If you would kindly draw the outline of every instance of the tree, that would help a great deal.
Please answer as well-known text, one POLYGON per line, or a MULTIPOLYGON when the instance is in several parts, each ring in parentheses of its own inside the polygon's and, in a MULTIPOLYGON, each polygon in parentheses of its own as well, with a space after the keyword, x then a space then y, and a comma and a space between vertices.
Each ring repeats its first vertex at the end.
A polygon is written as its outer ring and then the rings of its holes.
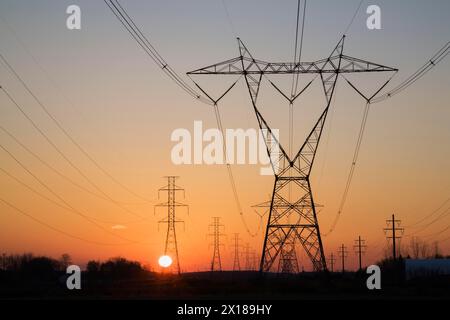
POLYGON ((100 262, 98 261, 92 260, 88 262, 87 265, 86 269, 88 273, 93 274, 98 273, 100 270, 100 262))
POLYGON ((66 270, 68 266, 72 264, 72 260, 70 255, 66 253, 65 253, 61 255, 60 261, 59 261, 61 265, 61 269, 64 271, 66 270))
POLYGON ((428 244, 417 237, 412 237, 410 241, 410 245, 409 245, 411 252, 412 257, 416 259, 423 258, 427 258, 429 255, 429 248, 428 244))

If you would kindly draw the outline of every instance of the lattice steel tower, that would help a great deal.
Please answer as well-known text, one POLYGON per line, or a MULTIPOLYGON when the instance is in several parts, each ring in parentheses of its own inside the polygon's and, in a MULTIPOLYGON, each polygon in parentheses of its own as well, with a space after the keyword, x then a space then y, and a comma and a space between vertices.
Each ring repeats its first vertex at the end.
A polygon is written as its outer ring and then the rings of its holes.
POLYGON ((179 178, 175 176, 167 176, 168 184, 158 190, 158 198, 161 191, 167 192, 167 202, 162 203, 155 205, 155 212, 157 207, 167 207, 167 217, 159 221, 159 223, 167 224, 167 230, 165 243, 164 254, 170 256, 173 260, 172 264, 172 268, 175 268, 177 273, 180 274, 180 267, 178 249, 176 234, 176 224, 181 222, 184 223, 184 221, 176 219, 176 207, 188 207, 187 205, 176 201, 176 192, 183 191, 183 198, 184 196, 184 189, 176 185, 175 180, 179 178))
POLYGON ((299 273, 299 268, 296 251, 295 246, 295 237, 290 237, 290 239, 286 240, 282 248, 281 249, 280 256, 278 264, 278 273, 299 273))
POLYGON ((213 233, 208 235, 213 236, 213 244, 214 248, 213 255, 211 263, 211 271, 222 271, 222 266, 220 252, 220 245, 221 247, 220 239, 224 234, 220 233, 220 228, 224 226, 220 223, 220 217, 213 217, 213 223, 209 225, 210 229, 212 226, 213 230, 213 233))
MULTIPOLYGON (((345 35, 343 36, 328 57, 314 62, 267 62, 255 59, 242 41, 238 37, 239 56, 235 58, 189 72, 188 75, 242 75, 245 79, 254 112, 266 143, 267 152, 270 158, 275 178, 266 232, 260 264, 260 271, 266 272, 271 270, 286 244, 290 242, 297 243, 302 246, 316 271, 326 270, 326 262, 316 212, 316 208, 311 190, 310 179, 311 170, 335 89, 339 74, 359 72, 372 72, 397 71, 397 69, 344 55, 343 52, 345 35), (326 100, 325 106, 319 117, 315 122, 309 134, 297 153, 288 154, 282 146, 258 108, 257 100, 263 76, 282 74, 291 75, 296 74, 319 74, 326 100), (291 192, 292 198, 287 195, 291 192)), ((312 81, 296 95, 289 97, 271 82, 277 90, 281 94, 288 100, 290 105, 310 86, 312 81)))
POLYGON ((234 247, 234 256, 233 267, 233 271, 239 271, 241 270, 239 254, 239 246, 240 248, 239 242, 240 240, 239 235, 238 233, 234 233, 233 245, 234 247))

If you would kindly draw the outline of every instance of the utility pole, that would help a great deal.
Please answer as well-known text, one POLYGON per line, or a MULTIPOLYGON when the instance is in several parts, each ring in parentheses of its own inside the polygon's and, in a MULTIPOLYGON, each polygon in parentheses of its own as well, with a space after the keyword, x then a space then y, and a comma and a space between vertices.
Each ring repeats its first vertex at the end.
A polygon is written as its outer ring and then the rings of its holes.
MULTIPOLYGON (((230 59, 188 72, 188 76, 223 75, 231 75, 242 76, 245 80, 253 109, 266 146, 266 150, 274 172, 274 185, 270 203, 270 210, 263 243, 260 264, 260 272, 268 272, 275 267, 275 261, 280 259, 283 246, 287 243, 301 243, 313 266, 315 271, 326 271, 327 267, 317 215, 316 206, 310 184, 311 173, 319 144, 333 98, 337 81, 341 74, 376 72, 395 72, 397 69, 366 61, 344 54, 344 35, 331 52, 322 59, 311 62, 300 61, 278 62, 269 62, 254 58, 242 40, 238 38, 239 56, 230 59), (269 79, 271 85, 288 101, 290 106, 306 90, 314 80, 310 82, 301 90, 290 97, 274 84, 268 77, 274 75, 286 75, 290 77, 301 75, 317 74, 325 97, 325 105, 314 123, 300 149, 296 150, 285 149, 281 144, 277 135, 269 126, 268 122, 261 112, 258 97, 263 79, 269 79)), ((196 83, 202 92, 206 94, 215 106, 220 99, 231 90, 234 84, 220 97, 216 101, 196 83)), ((361 94, 359 90, 351 84, 353 88, 361 94)), ((370 101, 373 96, 365 99, 370 101)))
POLYGON ((334 266, 336 259, 333 253, 331 253, 329 261, 330 261, 331 272, 334 272, 334 266))
POLYGON ((341 259, 342 267, 342 271, 344 274, 345 270, 345 259, 347 258, 348 254, 347 248, 346 248, 343 243, 339 248, 339 255, 341 259))
POLYGON ((241 271, 239 255, 239 235, 238 233, 234 233, 234 244, 233 242, 234 248, 234 258, 233 267, 233 271, 241 271))
POLYGON ((220 252, 220 246, 222 245, 220 242, 220 237, 225 235, 220 232, 220 228, 224 226, 225 225, 220 224, 220 217, 213 217, 213 223, 209 225, 210 229, 212 226, 213 230, 213 233, 208 235, 213 236, 213 242, 214 248, 212 260, 211 265, 211 271, 222 271, 222 268, 220 252))
POLYGON ((158 222, 158 227, 160 223, 167 224, 167 230, 165 243, 164 254, 170 256, 173 262, 172 265, 176 266, 177 273, 180 274, 180 267, 176 234, 176 224, 181 222, 184 223, 184 221, 176 219, 176 213, 175 211, 176 207, 189 207, 185 204, 183 204, 176 201, 176 193, 179 191, 183 191, 183 198, 184 196, 184 189, 179 187, 175 184, 175 180, 179 178, 175 176, 167 176, 168 184, 158 190, 158 199, 161 191, 167 192, 167 202, 161 203, 154 206, 155 214, 157 207, 167 207, 167 217, 163 219, 158 222))
POLYGON ((362 254, 366 253, 363 250, 367 247, 365 244, 365 240, 361 239, 361 238, 359 235, 357 240, 355 240, 354 250, 355 249, 356 254, 358 254, 359 260, 359 269, 361 272, 362 268, 362 254))
POLYGON ((393 257, 394 260, 396 260, 397 256, 396 241, 397 239, 401 239, 401 235, 398 233, 403 234, 404 230, 405 229, 400 227, 401 221, 402 220, 396 220, 394 214, 392 214, 392 216, 390 220, 386 220, 386 223, 388 227, 383 229, 386 235, 390 230, 391 234, 390 237, 388 234, 387 238, 388 239, 392 239, 393 257))

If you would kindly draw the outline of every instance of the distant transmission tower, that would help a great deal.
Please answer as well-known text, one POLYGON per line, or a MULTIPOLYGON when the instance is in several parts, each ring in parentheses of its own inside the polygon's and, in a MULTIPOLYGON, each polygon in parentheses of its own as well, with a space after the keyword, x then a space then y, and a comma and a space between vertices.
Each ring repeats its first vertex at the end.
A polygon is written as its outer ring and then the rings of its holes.
POLYGON ((167 229, 164 252, 164 255, 170 256, 172 260, 172 266, 175 266, 177 272, 179 275, 181 271, 180 267, 178 249, 176 234, 176 224, 181 222, 184 223, 184 221, 176 219, 176 213, 175 211, 176 207, 189 207, 185 204, 183 204, 176 201, 176 191, 183 191, 183 198, 184 196, 184 190, 176 185, 175 180, 179 178, 175 176, 167 176, 168 184, 158 190, 158 198, 161 191, 167 192, 167 202, 162 203, 155 205, 155 212, 157 207, 167 207, 167 217, 159 221, 159 223, 167 224, 167 229))
POLYGON ((252 250, 250 254, 251 260, 251 270, 257 270, 257 263, 258 265, 257 259, 257 255, 255 250, 252 250))
POLYGON ((329 259, 331 272, 334 272, 334 265, 336 261, 336 259, 333 253, 332 252, 329 259))
POLYGON ((390 220, 386 220, 387 228, 383 228, 385 233, 391 232, 391 233, 390 237, 388 234, 387 239, 392 239, 393 259, 395 260, 397 257, 397 250, 396 245, 397 239, 401 239, 401 235, 403 234, 404 230, 405 229, 400 227, 401 221, 402 220, 396 220, 394 214, 392 214, 392 216, 390 220))
MULTIPOLYGON (((327 270, 326 263, 316 211, 310 184, 310 176, 314 161, 339 75, 350 73, 398 71, 396 69, 349 56, 343 54, 345 36, 343 36, 328 57, 311 62, 296 61, 292 62, 268 62, 254 58, 242 41, 238 37, 239 56, 189 72, 188 75, 227 75, 244 76, 253 108, 266 145, 267 153, 270 159, 274 172, 275 179, 260 264, 260 271, 266 272, 271 271, 276 260, 280 259, 283 247, 291 241, 298 242, 302 247, 311 261, 315 271, 327 270), (306 139, 297 152, 291 149, 286 152, 261 112, 257 103, 261 83, 263 79, 268 79, 271 85, 292 105, 297 98, 308 88, 315 78, 308 83, 298 94, 292 95, 286 94, 269 79, 269 75, 286 75, 290 77, 299 74, 314 74, 318 75, 322 85, 326 103, 324 107, 306 139)), ((234 85, 234 84, 217 100, 210 99, 214 106, 234 85)), ((387 83, 387 81, 371 98, 365 99, 370 101, 387 83)), ((362 95, 361 91, 349 83, 358 93, 362 95)), ((202 88, 203 93, 210 97, 202 88)))
POLYGON ((233 271, 241 271, 240 261, 239 256, 239 246, 240 248, 239 242, 240 240, 239 235, 238 233, 234 233, 234 240, 233 244, 234 248, 234 258, 233 267, 233 271))
POLYGON ((348 254, 347 248, 346 248, 343 243, 339 248, 339 257, 341 258, 342 272, 345 272, 345 259, 347 258, 348 254))
POLYGON ((361 239, 361 238, 359 235, 358 238, 355 242, 354 248, 357 255, 358 255, 359 265, 359 269, 361 272, 362 268, 362 256, 365 252, 366 247, 365 240, 361 239))
POLYGON ((246 243, 245 247, 244 248, 245 266, 245 270, 247 270, 247 271, 252 269, 251 262, 251 251, 249 243, 246 243))
POLYGON ((224 226, 220 223, 220 217, 213 217, 213 223, 209 225, 210 229, 212 226, 213 230, 213 233, 208 235, 213 236, 213 242, 214 248, 212 260, 211 265, 211 271, 222 271, 222 266, 220 252, 220 248, 221 244, 220 239, 224 234, 220 233, 220 228, 224 226))
POLYGON ((281 250, 279 261, 278 272, 281 273, 299 273, 299 269, 297 257, 295 247, 295 238, 294 238, 287 240, 281 250))

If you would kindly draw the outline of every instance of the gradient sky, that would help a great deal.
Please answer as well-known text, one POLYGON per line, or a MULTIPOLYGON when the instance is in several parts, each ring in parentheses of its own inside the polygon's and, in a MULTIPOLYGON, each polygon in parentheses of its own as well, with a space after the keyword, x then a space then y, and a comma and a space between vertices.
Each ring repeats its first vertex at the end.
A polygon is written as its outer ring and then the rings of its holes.
MULTIPOLYGON (((154 266, 164 247, 165 229, 156 225, 166 212, 162 208, 154 215, 153 204, 158 204, 157 189, 165 184, 164 175, 179 175, 178 184, 186 189, 185 203, 190 204, 190 215, 180 211, 179 217, 187 223, 177 229, 182 270, 203 270, 208 268, 212 252, 206 235, 213 216, 221 216, 227 237, 223 238, 224 268, 232 268, 232 233, 239 232, 243 245, 247 242, 260 253, 263 233, 251 238, 240 221, 225 166, 175 166, 170 162, 171 132, 178 128, 192 129, 194 120, 203 120, 205 127, 216 127, 212 108, 194 101, 165 76, 132 39, 102 1, 46 1, 0 0, 0 51, 62 124, 100 164, 131 189, 150 199, 152 203, 144 203, 115 184, 98 170, 62 135, 10 73, 0 65, 0 82, 65 153, 110 195, 148 220, 137 223, 126 223, 136 218, 120 208, 76 189, 43 166, 0 131, 0 141, 43 180, 56 190, 73 206, 91 216, 115 221, 127 227, 113 232, 142 242, 134 245, 99 246, 68 238, 37 224, 0 203, 0 252, 32 252, 57 256, 68 251, 78 263, 121 255, 154 266), (66 7, 71 4, 80 5, 82 13, 82 30, 66 29, 66 7)), ((372 107, 349 196, 336 230, 323 239, 327 257, 343 242, 349 249, 348 266, 357 266, 352 242, 360 234, 367 242, 367 262, 378 260, 386 245, 383 230, 386 220, 394 212, 405 226, 413 224, 442 204, 450 195, 449 144, 450 63, 447 59, 401 94, 372 107)), ((122 4, 165 59, 179 74, 239 55, 235 36, 241 38, 256 58, 274 61, 290 61, 293 55, 297 1, 225 0, 230 19, 226 15, 223 2, 218 0, 168 1, 121 0, 122 4)), ((450 2, 445 0, 421 1, 378 1, 364 2, 347 35, 344 53, 401 69, 389 87, 399 83, 427 61, 448 39, 450 31, 450 2), (382 15, 382 30, 367 30, 365 10, 370 3, 380 5, 382 15)), ((312 175, 314 200, 323 205, 318 218, 323 232, 328 230, 336 213, 350 166, 365 101, 340 80, 312 175)), ((302 60, 311 61, 327 56, 345 30, 360 0, 343 1, 308 1, 302 60)), ((53 226, 87 239, 111 243, 122 242, 73 214, 39 198, 0 172, 1 197, 53 226)), ((92 189, 36 132, 1 92, 0 96, 1 124, 47 161, 87 188, 92 189)), ((233 169, 246 219, 252 230, 257 230, 259 219, 250 206, 268 200, 272 191, 273 177, 258 175, 259 166, 235 165, 233 169)), ((255 128, 257 124, 243 81, 220 104, 226 128, 255 128)), ((295 145, 299 145, 323 105, 319 82, 295 105, 295 145)), ((288 105, 266 84, 261 90, 262 111, 274 128, 287 128, 288 105)), ((57 201, 1 150, 0 163, 3 168, 57 201)), ((449 214, 416 234, 429 242, 449 238, 449 231, 432 236, 449 226, 449 214)), ((375 89, 388 75, 350 75, 366 93, 375 89)), ((196 79, 215 95, 227 88, 233 78, 210 77, 196 79)), ((450 243, 440 242, 441 251, 450 254, 450 243)), ((289 87, 290 78, 276 80, 285 88, 289 87)), ((300 265, 309 266, 302 253, 300 265)), ((410 238, 405 238, 402 242, 406 249, 410 238)), ((281 130, 282 142, 287 132, 281 130)), ((407 228, 406 234, 418 229, 407 228)), ((109 230, 113 224, 103 223, 109 230)))

